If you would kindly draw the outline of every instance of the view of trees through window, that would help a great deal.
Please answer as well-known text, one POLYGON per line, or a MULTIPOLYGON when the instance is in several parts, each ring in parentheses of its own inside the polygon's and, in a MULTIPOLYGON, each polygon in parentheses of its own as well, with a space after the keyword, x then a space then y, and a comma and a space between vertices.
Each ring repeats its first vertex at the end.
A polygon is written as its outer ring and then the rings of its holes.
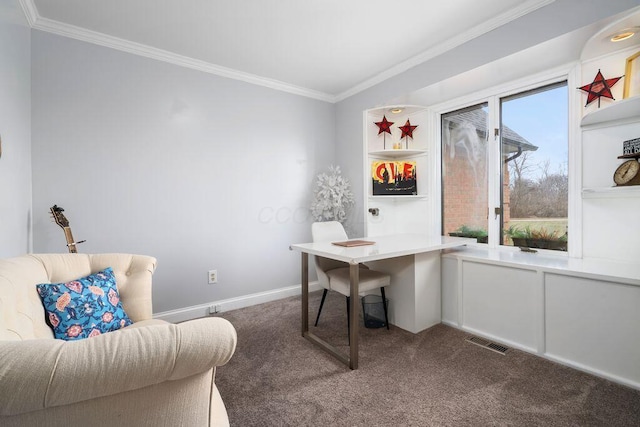
POLYGON ((501 138, 502 156, 504 160, 502 201, 503 213, 502 220, 503 244, 567 251, 568 181, 568 99, 566 82, 560 83, 501 99, 501 138))
POLYGON ((476 238, 481 243, 487 243, 490 221, 500 221, 492 227, 500 234, 495 241, 501 244, 567 251, 568 181, 568 94, 566 81, 443 114, 441 118, 442 152, 442 233, 476 238), (500 163, 500 186, 488 172, 491 161, 500 163), (489 143, 497 139, 499 134, 500 149, 494 160, 489 158, 489 143), (496 124, 489 123, 489 105, 499 105, 496 124), (495 185, 500 187, 499 201, 489 201, 489 190, 495 185), (493 215, 497 206, 501 215, 493 215))

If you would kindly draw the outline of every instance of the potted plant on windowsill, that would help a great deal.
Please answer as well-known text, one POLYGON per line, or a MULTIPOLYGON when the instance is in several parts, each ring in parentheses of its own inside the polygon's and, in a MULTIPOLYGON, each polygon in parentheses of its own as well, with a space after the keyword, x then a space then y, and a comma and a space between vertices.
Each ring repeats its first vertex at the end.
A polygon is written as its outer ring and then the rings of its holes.
POLYGON ((528 225, 522 229, 512 225, 505 231, 505 235, 509 237, 512 241, 514 246, 533 248, 566 251, 567 249, 567 234, 561 235, 556 231, 550 231, 543 227, 533 231, 528 225))
POLYGON ((473 228, 463 225, 453 232, 449 232, 449 236, 458 237, 476 238, 478 243, 488 243, 488 234, 486 230, 479 228, 473 228))

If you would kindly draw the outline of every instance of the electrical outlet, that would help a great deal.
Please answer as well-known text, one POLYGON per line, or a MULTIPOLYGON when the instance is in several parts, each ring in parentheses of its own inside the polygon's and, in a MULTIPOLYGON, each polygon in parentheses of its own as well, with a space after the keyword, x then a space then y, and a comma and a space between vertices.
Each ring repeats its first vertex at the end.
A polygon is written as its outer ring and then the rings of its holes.
POLYGON ((217 270, 209 270, 208 275, 208 283, 211 284, 216 284, 217 282, 218 277, 217 274, 217 270))

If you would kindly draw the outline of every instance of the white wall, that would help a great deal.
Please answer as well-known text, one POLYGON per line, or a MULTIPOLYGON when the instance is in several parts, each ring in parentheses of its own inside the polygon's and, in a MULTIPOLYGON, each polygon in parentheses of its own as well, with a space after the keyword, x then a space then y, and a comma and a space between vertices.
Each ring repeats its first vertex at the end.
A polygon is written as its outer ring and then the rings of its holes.
MULTIPOLYGON (((472 70, 640 4, 640 0, 593 0, 587 8, 578 0, 557 0, 551 4, 341 102, 333 105, 271 90, 36 31, 32 32, 32 78, 33 220, 34 252, 66 252, 62 231, 48 220, 48 208, 55 203, 64 207, 76 238, 89 240, 79 248, 81 252, 119 251, 145 253, 159 257, 159 266, 154 282, 155 312, 164 311, 299 284, 299 258, 288 250, 289 243, 309 240, 309 220, 306 213, 315 174, 334 161, 342 166, 356 193, 358 203, 349 224, 356 234, 362 231, 362 145, 362 111, 368 108, 412 99, 411 94, 465 72, 481 84, 483 76, 472 70), (218 268, 220 285, 206 285, 206 270, 218 268)), ((0 173, 18 177, 17 189, 1 175, 2 203, 10 207, 12 218, 2 220, 2 255, 21 253, 29 248, 29 161, 6 160, 14 139, 0 125, 6 152, 0 162, 0 173)), ((18 68, 23 79, 18 95, 3 95, 0 108, 28 110, 28 29, 0 39, 1 70, 18 68)), ((16 120, 25 136, 18 147, 28 153, 29 111, 16 120)), ((540 60, 540 52, 523 63, 521 73, 540 60)), ((10 25, 2 22, 0 31, 17 31, 10 25)), ((2 0, 14 10, 17 3, 2 0)))
POLYGON ((158 268, 154 278, 154 312, 162 312, 300 284, 300 255, 288 250, 289 244, 311 240, 308 210, 315 176, 334 160, 334 105, 200 72, 39 31, 33 31, 33 140, 34 252, 67 252, 62 230, 48 220, 48 208, 54 204, 62 205, 76 240, 88 240, 79 246, 79 252, 134 252, 158 257, 158 268), (218 285, 207 285, 208 269, 218 269, 218 285))
POLYGON ((0 160, 0 258, 24 254, 30 250, 31 194, 31 157, 30 134, 31 130, 30 59, 30 31, 18 1, 10 0, 0 0, 0 136, 2 140, 2 156, 0 160))
MULTIPOLYGON (((341 166, 350 165, 347 176, 356 188, 363 189, 362 150, 363 139, 362 124, 362 112, 367 109, 386 105, 422 102, 421 105, 429 106, 498 84, 529 75, 546 68, 553 67, 578 59, 585 42, 598 29, 581 29, 602 19, 640 5, 640 0, 590 0, 587 8, 581 0, 557 0, 548 5, 481 36, 343 101, 336 105, 336 154, 341 166), (515 60, 500 61, 514 54, 515 60), (565 37, 560 36, 576 31, 565 37)), ((362 213, 356 217, 351 218, 353 228, 362 233, 364 228, 362 213)), ((356 193, 358 207, 363 205, 363 191, 356 193)))

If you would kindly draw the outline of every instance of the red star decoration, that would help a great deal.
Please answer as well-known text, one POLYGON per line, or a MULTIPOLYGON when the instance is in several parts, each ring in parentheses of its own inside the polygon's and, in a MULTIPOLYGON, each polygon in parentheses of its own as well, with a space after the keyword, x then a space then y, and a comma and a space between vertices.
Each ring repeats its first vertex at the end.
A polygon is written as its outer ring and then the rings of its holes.
POLYGON ((379 130, 378 135, 384 132, 389 133, 391 136, 391 132, 390 127, 395 123, 393 122, 389 122, 386 118, 386 116, 383 116, 383 120, 379 122, 375 122, 375 123, 379 128, 379 130))
POLYGON ((412 125, 410 124, 410 120, 408 119, 405 125, 398 128, 402 131, 401 139, 405 137, 409 137, 413 139, 413 131, 419 126, 417 125, 412 125))
POLYGON ((600 98, 603 97, 609 98, 615 101, 610 88, 617 83, 623 76, 615 78, 605 79, 599 69, 598 72, 592 83, 578 88, 588 93, 587 101, 585 107, 598 98, 598 109, 600 106, 600 98))

